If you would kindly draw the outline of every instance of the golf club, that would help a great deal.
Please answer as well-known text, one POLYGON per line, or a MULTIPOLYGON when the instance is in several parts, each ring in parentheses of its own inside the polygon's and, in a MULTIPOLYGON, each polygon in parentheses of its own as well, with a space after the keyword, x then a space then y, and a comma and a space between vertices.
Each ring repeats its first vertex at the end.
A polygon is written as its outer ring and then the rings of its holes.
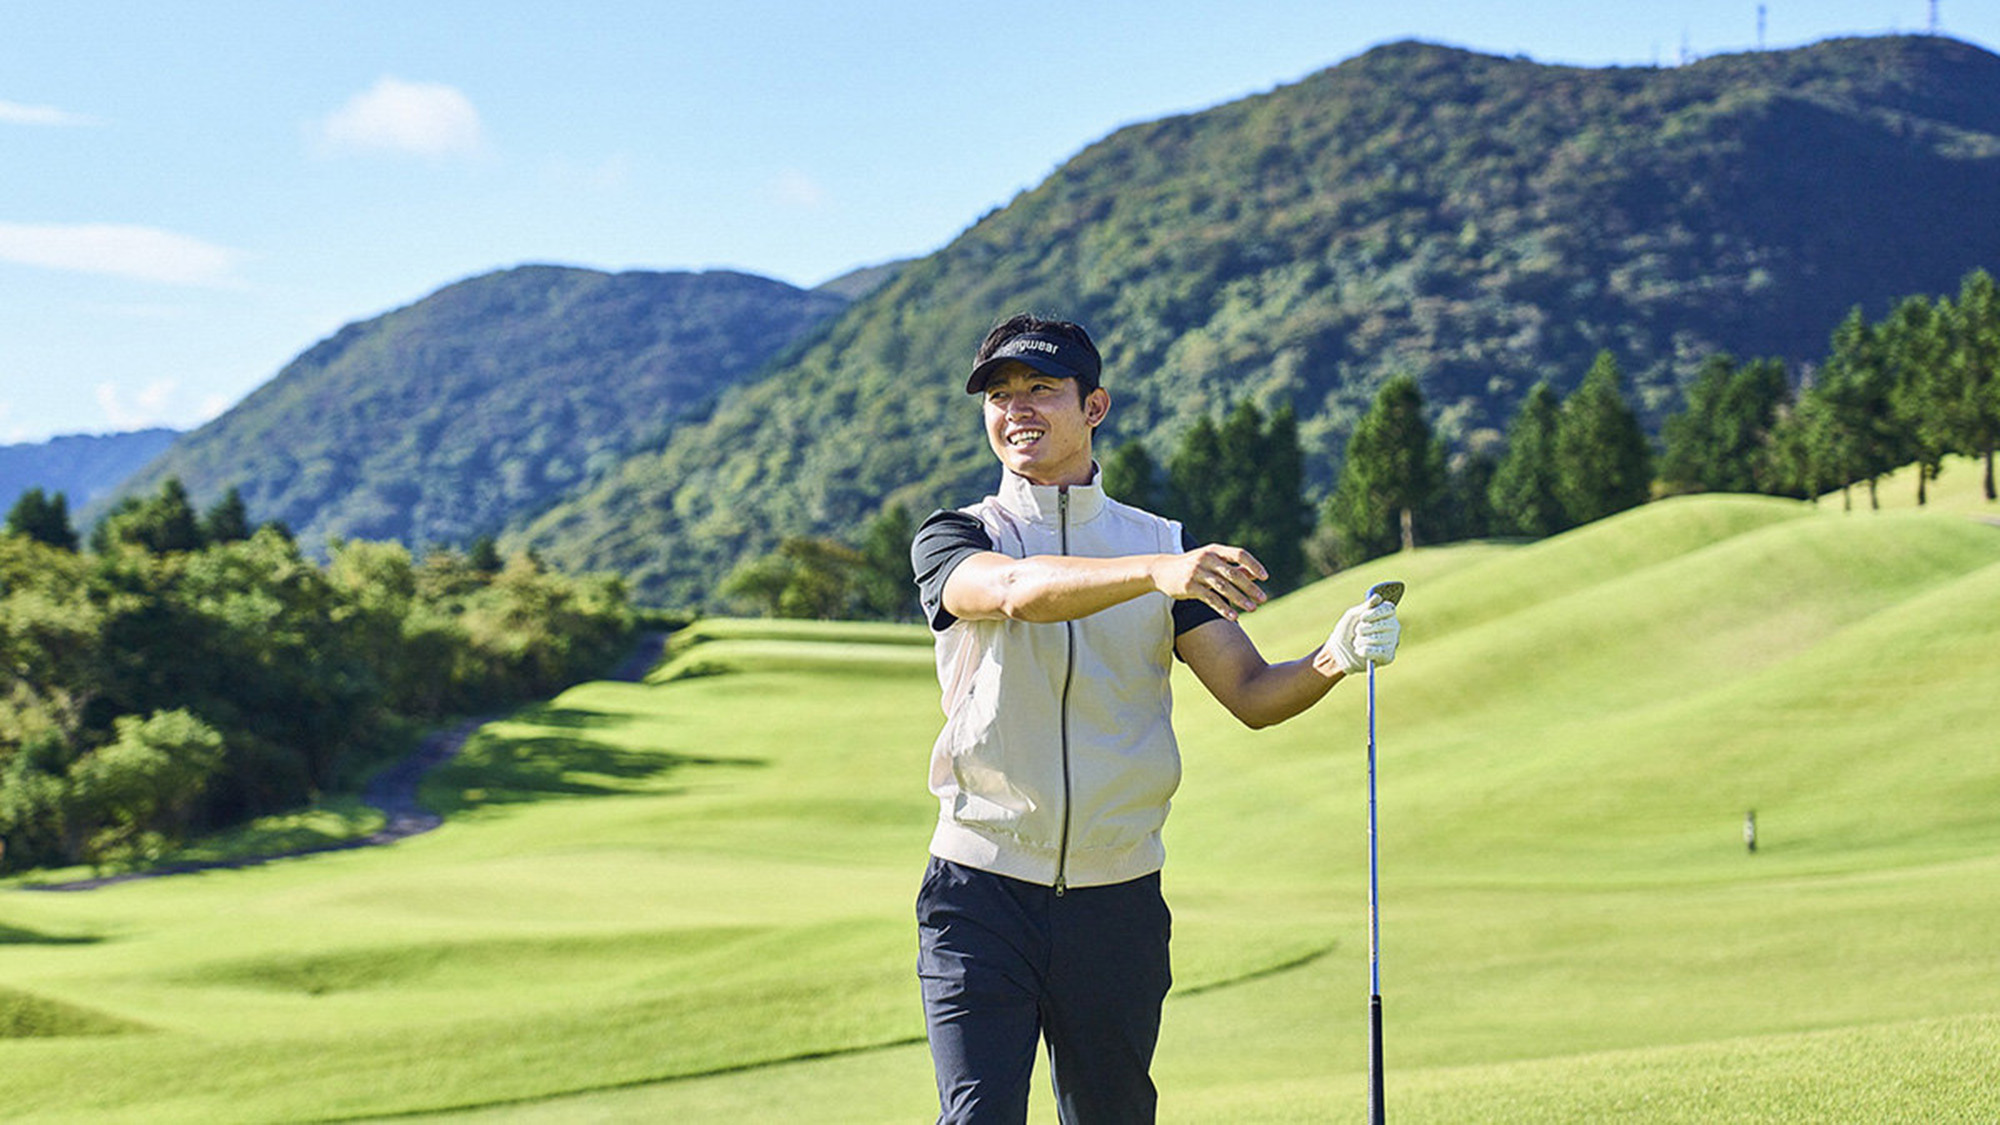
MULTIPOLYGON (((1369 924, 1370 998, 1370 1120, 1373 1125, 1381 1125, 1385 1122, 1380 964, 1379 893, 1379 860, 1376 791, 1376 664, 1368 663, 1367 698, 1367 718, 1368 736, 1367 759, 1369 874, 1368 920, 1369 924)), ((1370 587, 1367 603, 1371 606, 1382 602, 1398 605, 1406 587, 1402 581, 1385 581, 1370 587)))

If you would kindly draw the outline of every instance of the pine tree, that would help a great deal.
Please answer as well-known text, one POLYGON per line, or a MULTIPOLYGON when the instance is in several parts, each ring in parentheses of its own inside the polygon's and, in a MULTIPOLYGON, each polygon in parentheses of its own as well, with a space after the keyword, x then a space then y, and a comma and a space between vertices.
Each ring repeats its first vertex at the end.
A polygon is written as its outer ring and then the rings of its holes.
POLYGON ((1270 588, 1278 592, 1293 588, 1304 576, 1304 544, 1311 531, 1311 510, 1304 501, 1304 460, 1295 411, 1286 403, 1272 417, 1260 434, 1255 461, 1255 488, 1247 518, 1255 534, 1244 536, 1244 544, 1267 568, 1270 588))
POLYGON ((38 486, 22 493, 8 513, 5 526, 6 532, 24 535, 39 542, 65 550, 75 550, 79 540, 70 522, 66 495, 58 490, 51 498, 38 486))
POLYGON ((1489 493, 1495 533, 1542 538, 1571 527, 1556 490, 1555 438, 1561 405, 1553 389, 1545 382, 1535 385, 1521 403, 1509 425, 1506 450, 1494 473, 1489 493))
POLYGON ((1806 430, 1817 463, 1828 478, 1822 483, 1842 487, 1845 506, 1852 507, 1846 491, 1855 481, 1867 481, 1871 508, 1879 508, 1877 485, 1879 478, 1915 457, 1915 446, 1905 428, 1897 422, 1894 404, 1896 378, 1881 332, 1867 322, 1857 306, 1834 331, 1830 355, 1810 393, 1819 401, 1816 409, 1807 413, 1806 430))
POLYGON ((1941 428, 1958 452, 1984 459, 1984 499, 1996 500, 1994 460, 1996 444, 2000 444, 2000 293, 1991 274, 1981 268, 1966 276, 1949 319, 1951 350, 1944 374, 1944 390, 1939 407, 1944 413, 1941 428))
POLYGON ((1169 507, 1194 539, 1204 542, 1219 542, 1224 520, 1215 500, 1214 485, 1226 468, 1220 433, 1213 421, 1204 414, 1183 434, 1169 463, 1168 472, 1169 507))
POLYGON ((1668 418, 1663 428, 1664 448, 1660 466, 1661 481, 1671 491, 1752 492, 1769 482, 1769 471, 1761 464, 1770 431, 1790 391, 1782 362, 1765 358, 1740 366, 1727 354, 1715 354, 1706 359, 1687 393, 1687 410, 1668 418))
POLYGON ((1908 450, 1917 465, 1917 502, 1921 506, 1927 503, 1927 484, 1939 474, 1944 456, 1950 450, 1953 436, 1947 416, 1950 395, 1945 382, 1950 350, 1948 330, 1949 301, 1934 302, 1918 294, 1900 301, 1879 330, 1893 386, 1889 401, 1893 418, 1910 444, 1908 450))
POLYGON ((1101 486, 1109 497, 1150 512, 1157 512, 1161 506, 1158 470, 1141 442, 1130 441, 1116 448, 1103 460, 1101 486))
POLYGON ((1651 495, 1650 452, 1638 420, 1622 395, 1622 372, 1614 356, 1608 351, 1599 354, 1577 391, 1564 401, 1555 432, 1556 491, 1571 525, 1584 524, 1644 503, 1651 495))
POLYGON ((201 531, 204 541, 209 544, 229 543, 248 539, 252 533, 246 505, 238 488, 232 486, 223 497, 204 514, 201 520, 201 531))
POLYGON ((1324 518, 1337 534, 1339 560, 1346 565, 1396 550, 1397 546, 1410 550, 1416 544, 1415 512, 1423 508, 1443 484, 1442 453, 1423 414, 1423 399, 1415 378, 1405 375, 1388 379, 1351 436, 1335 490, 1329 498, 1324 518))
POLYGON ((183 484, 178 478, 170 477, 162 483, 159 493, 149 500, 127 497, 102 520, 92 532, 91 543, 93 551, 104 555, 120 544, 138 546, 156 554, 199 550, 204 544, 200 523, 183 484))

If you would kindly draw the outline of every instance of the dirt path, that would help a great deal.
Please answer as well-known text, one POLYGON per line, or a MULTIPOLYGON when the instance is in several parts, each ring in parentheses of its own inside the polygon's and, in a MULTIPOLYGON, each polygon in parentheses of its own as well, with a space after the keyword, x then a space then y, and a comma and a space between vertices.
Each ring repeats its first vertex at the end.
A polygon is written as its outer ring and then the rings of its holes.
MULTIPOLYGON (((368 836, 265 855, 222 860, 164 865, 146 870, 57 883, 23 885, 20 889, 44 891, 82 891, 127 882, 212 870, 249 868, 276 860, 390 844, 438 828, 443 818, 420 803, 418 793, 424 777, 456 756, 475 730, 501 716, 491 715, 467 720, 427 734, 407 757, 373 777, 362 793, 362 802, 384 813, 385 825, 368 836)), ((629 655, 607 679, 638 682, 658 659, 664 647, 665 633, 642 634, 629 655)))

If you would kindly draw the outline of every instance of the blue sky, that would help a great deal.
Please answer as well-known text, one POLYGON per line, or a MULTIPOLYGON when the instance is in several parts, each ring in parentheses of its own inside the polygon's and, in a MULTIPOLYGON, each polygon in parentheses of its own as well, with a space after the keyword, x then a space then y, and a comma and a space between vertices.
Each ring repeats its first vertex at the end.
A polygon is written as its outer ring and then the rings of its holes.
MULTIPOLYGON (((271 377, 290 358, 342 325, 411 302, 454 280, 530 261, 616 269, 738 269, 810 286, 862 265, 931 252, 1116 127, 1270 90, 1390 40, 1417 38, 1571 65, 1653 65, 1758 46, 1755 0, 1481 0, 991 3, 956 0, 844 0, 840 3, 376 0, 71 0, 0 6, 0 442, 206 421, 271 377)), ((1843 34, 1924 31, 1929 0, 1767 0, 1764 43, 1775 49, 1843 34)), ((1992 50, 2000 43, 2000 3, 1941 0, 1940 30, 1992 50)))

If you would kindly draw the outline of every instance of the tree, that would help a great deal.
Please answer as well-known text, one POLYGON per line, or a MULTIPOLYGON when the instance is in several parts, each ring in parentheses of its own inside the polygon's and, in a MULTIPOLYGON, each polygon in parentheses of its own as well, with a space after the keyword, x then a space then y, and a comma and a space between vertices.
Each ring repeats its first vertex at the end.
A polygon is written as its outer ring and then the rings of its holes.
POLYGON ((1158 511, 1162 500, 1158 469, 1142 443, 1130 440, 1112 450, 1102 463, 1102 487, 1107 496, 1147 511, 1158 511))
POLYGON ((201 540, 208 545, 248 540, 252 533, 246 505, 238 488, 231 486, 225 495, 206 511, 200 521, 201 540))
POLYGON ((867 564, 861 551, 834 540, 821 538, 789 537, 782 542, 777 552, 740 564, 723 582, 720 593, 758 605, 767 615, 780 618, 837 619, 854 616, 856 576, 867 564))
POLYGON ((1550 536, 1571 526, 1557 492, 1555 440, 1561 405, 1553 389, 1544 381, 1534 386, 1517 409, 1507 431, 1506 450, 1494 472, 1488 495, 1492 508, 1494 529, 1497 533, 1537 537, 1550 536))
POLYGON ((1206 542, 1220 541, 1225 516, 1215 503, 1214 484, 1227 469, 1220 430, 1211 418, 1203 414, 1182 436, 1168 465, 1168 496, 1173 515, 1180 520, 1193 538, 1206 542))
POLYGON ((1729 355, 1717 353, 1706 359, 1687 393, 1687 410, 1666 420, 1659 477, 1669 491, 1753 492, 1766 489, 1772 474, 1763 461, 1769 436, 1779 411, 1789 397, 1789 385, 1781 360, 1755 360, 1739 367, 1729 355))
POLYGON ((1811 407, 1797 413, 1810 451, 1806 457, 1819 484, 1842 487, 1844 507, 1853 506, 1847 491, 1855 481, 1867 481, 1871 508, 1879 508, 1878 480, 1915 456, 1915 445, 1895 414, 1896 377, 1881 332, 1867 323, 1857 306, 1834 331, 1829 357, 1810 391, 1811 407))
POLYGON ((1607 351, 1600 353, 1577 390, 1565 400, 1558 418, 1555 436, 1556 492, 1571 525, 1582 525, 1643 503, 1651 496, 1650 451, 1637 418, 1622 396, 1622 373, 1614 356, 1607 351))
POLYGON ((163 482, 158 495, 146 500, 128 496, 100 521, 92 533, 91 548, 97 554, 106 554, 120 544, 137 546, 156 554, 196 551, 203 545, 202 530, 185 488, 180 479, 171 477, 163 482))
POLYGON ((1936 478, 1955 438, 1946 373, 1951 343, 1947 330, 1949 301, 1934 305, 1930 299, 1916 294, 1897 303, 1881 330, 1882 345, 1894 385, 1889 400, 1892 416, 1910 444, 1909 449, 1917 464, 1918 505, 1927 503, 1927 482, 1936 478))
POLYGON ((1234 539, 1265 564, 1271 589, 1280 592, 1293 588, 1304 575, 1304 544, 1311 532, 1312 513, 1304 498, 1304 456, 1294 409, 1288 404, 1281 406, 1259 433, 1246 458, 1251 464, 1253 487, 1244 527, 1234 539))
POLYGON ((1946 324, 1952 346, 1934 403, 1941 415, 1939 429, 1957 452, 1983 459, 1983 494, 1988 501, 1996 499, 1994 459, 1996 444, 2000 444, 2000 290, 1989 272, 1981 268, 1966 276, 1946 324))
POLYGON ((51 498, 37 486, 24 491, 7 514, 5 532, 22 535, 60 549, 75 550, 78 544, 77 536, 70 522, 66 495, 58 490, 51 498))
POLYGON ((1443 484, 1443 455, 1423 412, 1423 398, 1415 378, 1401 374, 1386 381, 1350 438, 1336 486, 1326 505, 1325 520, 1335 531, 1340 561, 1346 565, 1402 548, 1411 550, 1417 541, 1413 514, 1424 507, 1443 484))
POLYGON ((498 549, 496 539, 491 535, 481 535, 474 540, 467 552, 466 563, 473 571, 483 574, 496 574, 504 568, 505 562, 498 549))
POLYGON ((72 823, 100 825, 81 846, 82 856, 96 864, 112 858, 153 859, 186 836, 197 802, 223 762, 223 738, 214 729, 184 709, 152 713, 149 717, 123 716, 116 720, 116 740, 83 756, 68 770, 72 823))
POLYGON ((912 513, 906 505, 895 504, 878 513, 863 529, 859 551, 862 563, 855 576, 857 607, 863 615, 876 619, 906 621, 916 619, 918 606, 911 557, 911 547, 915 529, 912 513))

